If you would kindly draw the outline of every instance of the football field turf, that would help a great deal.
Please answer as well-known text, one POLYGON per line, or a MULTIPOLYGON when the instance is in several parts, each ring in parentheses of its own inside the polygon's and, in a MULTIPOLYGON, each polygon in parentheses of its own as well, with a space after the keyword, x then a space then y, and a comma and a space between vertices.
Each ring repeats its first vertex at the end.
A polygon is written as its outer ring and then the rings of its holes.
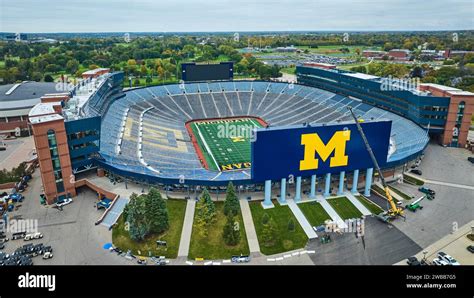
POLYGON ((234 118, 232 119, 223 119, 195 121, 190 123, 190 127, 196 141, 195 147, 200 158, 204 160, 207 165, 208 169, 222 171, 227 171, 243 169, 248 169, 251 165, 251 150, 250 146, 251 136, 251 132, 253 128, 264 127, 257 119, 251 118, 234 118))

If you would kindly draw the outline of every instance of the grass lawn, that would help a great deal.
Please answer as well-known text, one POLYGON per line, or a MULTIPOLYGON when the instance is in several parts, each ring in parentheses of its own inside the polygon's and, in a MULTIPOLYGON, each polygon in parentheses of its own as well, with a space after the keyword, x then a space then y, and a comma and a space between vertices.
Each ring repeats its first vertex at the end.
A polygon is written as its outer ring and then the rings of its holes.
POLYGON ((363 196, 361 195, 355 197, 373 214, 377 214, 376 215, 381 213, 385 211, 379 206, 374 203, 363 196))
POLYGON ((280 71, 280 72, 288 74, 295 74, 296 72, 296 67, 284 67, 286 68, 282 68, 280 71))
POLYGON ((358 218, 362 216, 362 213, 345 197, 336 197, 338 198, 327 199, 327 202, 330 204, 343 220, 355 218, 358 218))
POLYGON ((268 209, 263 209, 260 201, 254 201, 249 203, 261 251, 264 255, 270 255, 284 252, 296 249, 303 248, 306 244, 308 240, 306 235, 296 219, 288 206, 280 206, 275 199, 273 203, 276 207, 268 209), (276 225, 276 236, 275 243, 271 246, 266 246, 262 243, 261 238, 263 228, 262 219, 265 213, 272 217, 276 225), (288 221, 292 218, 295 223, 295 230, 291 232, 288 229, 288 221))
POLYGON ((133 254, 139 255, 138 252, 139 250, 143 256, 148 256, 148 252, 151 251, 152 255, 163 255, 169 258, 176 258, 178 253, 179 244, 183 225, 186 206, 186 200, 167 200, 167 204, 169 215, 170 228, 165 232, 159 235, 150 235, 142 242, 137 242, 130 239, 128 232, 124 228, 125 221, 123 217, 121 216, 118 221, 112 232, 112 240, 114 245, 124 251, 131 250, 133 254), (157 240, 167 241, 167 248, 163 247, 159 247, 155 244, 157 240))
POLYGON ((408 195, 401 191, 389 185, 388 187, 394 192, 400 196, 404 199, 407 200, 411 200, 412 198, 408 195))
POLYGON ((419 186, 424 185, 424 182, 418 179, 411 176, 405 175, 403 175, 403 180, 411 184, 413 184, 419 186))
POLYGON ((227 219, 223 212, 224 202, 215 202, 217 217, 217 221, 208 227, 208 233, 207 237, 201 237, 197 232, 193 225, 190 248, 188 258, 191 259, 199 258, 210 259, 228 259, 233 255, 238 255, 243 254, 247 255, 250 253, 246 236, 245 228, 243 222, 242 216, 240 213, 237 219, 238 219, 241 235, 241 239, 239 244, 235 246, 230 246, 226 245, 222 236, 223 232, 223 228, 227 219))
POLYGON ((318 226, 324 224, 324 221, 328 219, 331 220, 331 218, 327 213, 320 203, 313 201, 314 202, 310 202, 298 204, 298 206, 312 226, 318 226))

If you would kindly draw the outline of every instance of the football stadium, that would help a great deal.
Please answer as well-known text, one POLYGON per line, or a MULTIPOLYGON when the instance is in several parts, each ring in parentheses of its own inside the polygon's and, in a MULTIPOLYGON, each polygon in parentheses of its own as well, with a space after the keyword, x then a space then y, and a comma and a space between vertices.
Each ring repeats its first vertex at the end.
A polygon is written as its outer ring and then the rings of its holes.
MULTIPOLYGON (((431 137, 448 145, 459 146, 464 142, 465 119, 458 117, 453 121, 441 115, 426 126, 418 120, 433 116, 427 114, 422 105, 434 101, 450 106, 461 106, 464 101, 456 90, 449 90, 440 95, 436 93, 438 85, 422 86, 425 91, 411 90, 381 93, 372 84, 381 84, 373 78, 350 72, 341 73, 340 89, 331 87, 337 81, 331 77, 335 72, 314 67, 298 68, 297 76, 300 83, 250 80, 233 80, 232 63, 224 63, 228 70, 213 72, 212 65, 183 66, 183 81, 177 84, 132 88, 123 88, 124 74, 120 72, 102 73, 88 80, 88 88, 78 85, 72 90, 68 100, 56 102, 47 98, 30 111, 29 118, 38 145, 43 137, 51 145, 51 138, 55 137, 58 143, 59 161, 50 175, 43 175, 46 201, 50 204, 70 195, 74 196, 76 187, 73 179, 62 179, 93 170, 99 175, 108 175, 144 185, 157 185, 172 190, 195 191, 204 185, 217 192, 231 182, 248 192, 265 190, 264 204, 271 205, 272 187, 278 187, 284 193, 286 184, 296 182, 295 201, 299 200, 303 193, 313 199, 318 191, 324 196, 342 193, 348 189, 355 193, 361 190, 369 196, 375 168, 360 134, 356 129, 354 115, 362 126, 384 175, 396 180, 396 174, 410 161, 422 155, 431 137), (451 127, 459 127, 459 134, 450 133, 451 127), (352 84, 356 91, 344 92, 352 84), (389 97, 393 106, 384 105, 389 97), (361 85, 355 79, 367 84, 367 88, 361 85), (203 72, 206 80, 198 80, 203 72), (306 192, 302 185, 311 189, 306 192), (324 82, 331 82, 329 87, 324 82)), ((48 167, 51 156, 46 149, 44 167, 48 167)), ((435 112, 447 114, 448 107, 435 112)))
MULTIPOLYGON (((346 106, 351 106, 360 118, 365 120, 392 119, 391 144, 387 157, 390 164, 395 165, 419 154, 428 143, 427 133, 414 123, 397 115, 366 104, 361 101, 319 89, 305 86, 270 82, 236 82, 191 83, 180 85, 169 85, 137 89, 125 92, 124 96, 113 101, 105 114, 102 114, 100 155, 103 159, 99 163, 110 170, 122 175, 129 173, 142 179, 159 182, 177 183, 180 178, 194 184, 201 183, 205 185, 224 185, 231 181, 248 184, 253 183, 250 173, 250 135, 245 138, 239 135, 218 137, 218 128, 230 123, 239 123, 244 126, 262 127, 266 125, 282 127, 306 123, 317 124, 326 124, 353 121, 346 106)), ((102 111, 107 103, 106 99, 88 107, 92 111, 102 111)))

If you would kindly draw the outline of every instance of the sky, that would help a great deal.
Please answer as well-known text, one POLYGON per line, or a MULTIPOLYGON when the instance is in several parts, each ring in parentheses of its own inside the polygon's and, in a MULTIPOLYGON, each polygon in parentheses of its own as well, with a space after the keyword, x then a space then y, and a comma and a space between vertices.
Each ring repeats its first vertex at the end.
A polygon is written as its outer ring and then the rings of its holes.
POLYGON ((345 31, 426 30, 457 30, 474 29, 474 0, 468 0, 164 0, 0 0, 0 32, 27 32, 31 33, 70 32, 178 32, 217 31, 235 32, 254 31, 345 31))

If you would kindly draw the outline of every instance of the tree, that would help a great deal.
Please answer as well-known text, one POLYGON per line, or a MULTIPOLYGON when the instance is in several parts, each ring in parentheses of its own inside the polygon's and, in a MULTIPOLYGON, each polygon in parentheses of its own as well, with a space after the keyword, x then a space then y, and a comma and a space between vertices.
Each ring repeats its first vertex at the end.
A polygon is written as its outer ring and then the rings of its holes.
POLYGON ((54 78, 50 75, 48 74, 44 76, 44 81, 47 82, 54 82, 54 78))
POLYGON ((207 224, 209 224, 215 221, 216 217, 216 210, 214 202, 212 201, 209 193, 207 189, 208 188, 204 188, 201 199, 202 200, 205 207, 205 211, 204 216, 207 224))
POLYGON ((266 213, 264 213, 262 217, 262 224, 265 225, 268 223, 270 218, 268 214, 266 213))
POLYGON ((238 198, 235 192, 235 189, 232 182, 229 182, 228 186, 227 187, 226 196, 224 204, 224 214, 228 216, 230 214, 232 214, 232 216, 235 216, 240 213, 240 206, 238 198))
POLYGON ((66 71, 71 74, 73 74, 77 72, 79 68, 79 61, 75 59, 71 59, 73 60, 69 60, 66 65, 66 71))
POLYGON ((288 222, 288 229, 290 232, 294 232, 295 230, 295 223, 293 219, 294 218, 290 218, 288 222))
POLYGON ((134 196, 132 195, 126 209, 126 220, 129 226, 129 234, 131 239, 137 241, 142 241, 148 234, 150 230, 145 214, 146 212, 146 196, 134 196))
POLYGON ((262 241, 265 246, 271 246, 275 243, 276 233, 276 225, 273 219, 273 218, 270 217, 268 223, 263 225, 262 234, 262 241))
POLYGON ((223 228, 223 238, 225 243, 232 246, 237 245, 240 241, 240 231, 239 227, 238 222, 234 220, 234 216, 231 212, 227 217, 227 221, 224 227, 223 228))
POLYGON ((216 216, 216 212, 214 204, 211 199, 209 193, 205 187, 200 199, 197 203, 195 209, 195 219, 194 226, 196 229, 198 234, 202 237, 206 237, 208 234, 208 227, 211 223, 215 221, 216 216))
POLYGON ((159 234, 163 232, 169 228, 169 220, 167 206, 166 201, 162 197, 159 191, 152 187, 149 192, 147 196, 146 213, 146 217, 149 227, 150 232, 159 234))

